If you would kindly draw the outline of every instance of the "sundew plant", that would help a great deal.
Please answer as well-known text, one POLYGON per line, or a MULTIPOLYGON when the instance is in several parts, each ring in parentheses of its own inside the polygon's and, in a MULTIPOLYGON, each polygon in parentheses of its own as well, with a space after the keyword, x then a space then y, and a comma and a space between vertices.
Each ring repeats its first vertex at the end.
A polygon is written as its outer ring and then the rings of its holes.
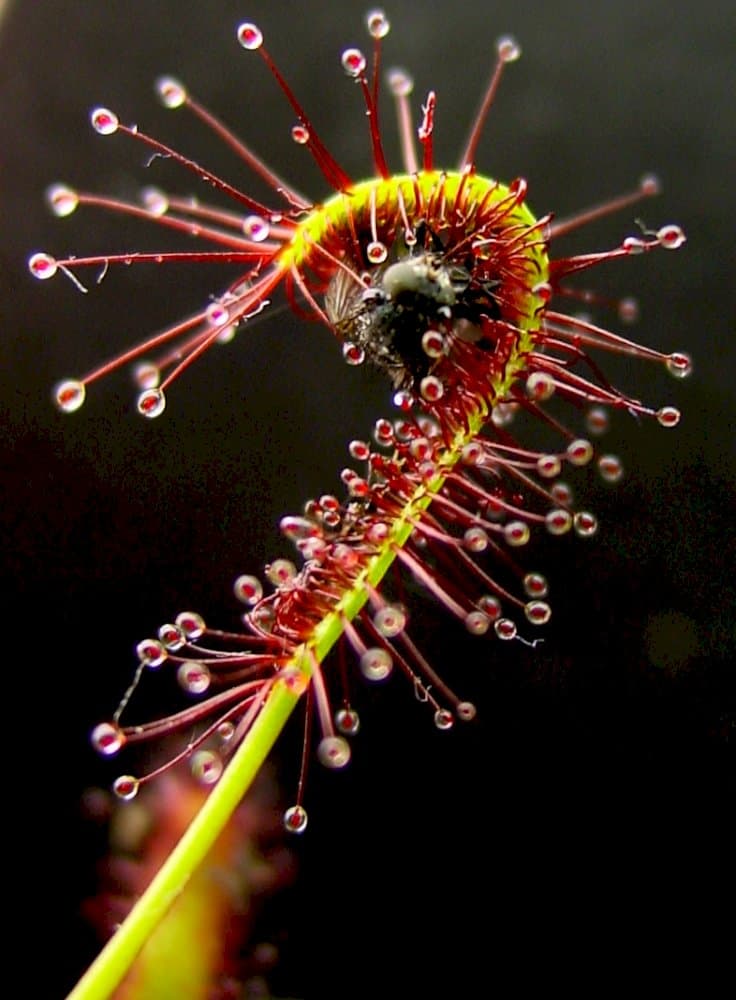
POLYGON ((67 277, 84 295, 112 268, 190 263, 213 270, 213 297, 90 372, 63 377, 55 388, 55 403, 67 414, 78 410, 107 374, 131 365, 138 387, 137 410, 145 419, 174 419, 197 360, 213 346, 258 335, 257 316, 284 303, 302 317, 331 330, 348 366, 371 365, 386 374, 393 404, 360 439, 346 440, 351 462, 325 491, 281 519, 280 530, 295 548, 294 559, 276 558, 258 575, 248 572, 233 581, 243 612, 239 625, 215 626, 193 609, 178 613, 137 646, 138 667, 116 710, 93 729, 92 744, 103 756, 124 758, 126 746, 181 735, 181 747, 154 771, 118 774, 114 792, 126 801, 177 761, 187 759, 199 780, 212 788, 206 803, 146 893, 72 994, 76 998, 108 996, 241 801, 293 711, 302 707, 305 728, 303 772, 283 825, 297 835, 308 828, 304 775, 312 752, 328 769, 347 766, 359 719, 361 687, 398 675, 440 731, 471 722, 481 709, 438 666, 411 624, 417 592, 501 657, 507 643, 537 644, 553 612, 550 580, 524 557, 533 534, 594 538, 599 526, 594 513, 576 504, 569 481, 580 467, 595 465, 605 482, 617 483, 624 471, 617 455, 594 445, 614 410, 673 429, 680 419, 676 407, 636 399, 607 378, 605 358, 616 355, 656 366, 677 379, 690 374, 690 357, 632 339, 598 322, 587 309, 616 307, 620 324, 635 319, 634 300, 612 301, 586 284, 587 273, 602 264, 682 247, 685 234, 672 222, 626 221, 617 244, 572 254, 558 249, 560 238, 659 194, 658 179, 647 174, 629 191, 562 219, 532 212, 524 178, 496 179, 478 158, 479 144, 503 75, 522 53, 512 36, 499 38, 489 79, 457 160, 446 164, 434 152, 443 94, 414 95, 410 73, 383 65, 389 18, 377 9, 366 15, 367 45, 343 49, 340 66, 360 95, 367 167, 355 177, 335 158, 255 23, 241 22, 234 42, 253 63, 243 70, 280 89, 293 114, 292 139, 319 168, 323 189, 308 195, 272 167, 178 79, 166 76, 155 82, 161 103, 234 152, 237 182, 226 179, 137 125, 127 124, 111 107, 93 108, 92 128, 109 142, 138 143, 152 172, 161 157, 191 176, 194 195, 184 199, 147 184, 137 202, 56 182, 48 190, 49 205, 59 218, 90 208, 125 215, 162 230, 191 236, 191 249, 64 256, 38 251, 28 261, 35 278, 67 277), (135 689, 161 671, 176 674, 185 704, 149 721, 135 718, 135 689), (397 126, 402 159, 392 163, 386 136, 397 126), (267 201, 250 195, 248 172, 271 192, 267 201), (528 427, 537 424, 551 443, 541 448, 528 427))

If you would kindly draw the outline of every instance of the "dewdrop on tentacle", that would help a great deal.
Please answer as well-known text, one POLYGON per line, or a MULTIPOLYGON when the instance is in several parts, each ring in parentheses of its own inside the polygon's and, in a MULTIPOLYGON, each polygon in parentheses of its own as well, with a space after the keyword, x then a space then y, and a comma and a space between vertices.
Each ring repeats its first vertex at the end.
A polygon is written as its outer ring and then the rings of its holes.
MULTIPOLYGON (((279 522, 284 544, 294 546, 294 560, 281 554, 265 567, 263 581, 245 572, 233 583, 243 620, 239 631, 213 629, 195 612, 183 612, 138 646, 139 670, 114 717, 94 729, 92 743, 103 755, 180 730, 190 740, 181 752, 204 783, 213 783, 276 689, 305 700, 308 730, 322 765, 337 770, 347 765, 360 722, 354 703, 365 684, 381 682, 413 695, 440 731, 476 716, 475 706, 457 695, 412 635, 412 602, 403 597, 410 578, 464 631, 476 637, 479 660, 491 656, 497 642, 533 642, 553 614, 546 575, 523 564, 525 550, 536 535, 593 537, 600 528, 594 514, 575 505, 571 487, 560 478, 592 464, 608 484, 623 476, 623 461, 609 450, 599 454, 595 444, 618 411, 674 428, 681 416, 673 405, 649 406, 612 385, 603 372, 606 353, 658 363, 676 379, 691 374, 692 364, 686 353, 659 351, 618 334, 576 309, 613 308, 623 322, 633 323, 639 311, 633 298, 613 302, 576 283, 578 274, 604 262, 682 247, 686 237, 676 224, 637 228, 609 249, 566 256, 556 245, 566 234, 659 193, 659 181, 647 174, 631 191, 563 219, 531 212, 524 178, 501 182, 481 171, 480 141, 503 74, 522 50, 509 35, 497 40, 494 68, 456 166, 435 162, 435 126, 448 111, 433 90, 413 105, 411 75, 391 68, 386 76, 398 126, 402 163, 399 171, 387 158, 381 88, 383 45, 391 27, 383 10, 367 13, 368 49, 347 45, 335 59, 354 88, 371 164, 363 179, 352 177, 336 160, 274 59, 258 25, 243 22, 235 32, 244 56, 261 63, 292 110, 291 138, 316 165, 324 181, 313 202, 279 175, 175 77, 161 76, 155 86, 163 107, 191 118, 231 149, 236 179, 249 170, 269 197, 257 198, 102 106, 90 113, 95 132, 142 145, 154 173, 163 157, 195 181, 197 197, 183 198, 148 184, 137 203, 55 184, 46 193, 53 212, 62 220, 90 207, 118 213, 192 238, 191 250, 67 257, 37 251, 28 261, 32 275, 43 280, 62 274, 84 291, 78 273, 89 267, 100 273, 119 264, 220 263, 227 267, 211 298, 187 316, 117 357, 57 384, 53 398, 64 413, 80 409, 92 384, 126 364, 134 366, 139 414, 151 419, 172 408, 188 368, 210 347, 250 333, 249 321, 279 297, 334 333, 347 366, 373 365, 385 374, 393 390, 394 412, 377 420, 371 433, 348 444, 353 467, 342 470, 343 496, 325 492, 279 522), (151 668, 178 681, 185 704, 173 715, 140 725, 122 725, 139 678, 151 668), (557 435, 542 451, 523 442, 525 418, 535 418, 557 435), (327 655, 341 642, 335 662, 327 655)), ((285 828, 299 834, 308 824, 303 802, 305 759, 296 800, 284 815, 285 828)), ((118 778, 115 791, 128 799, 156 773, 118 778)))
POLYGON ((95 750, 102 755, 107 756, 111 756, 117 753, 124 746, 126 739, 122 730, 117 726, 111 723, 101 723, 93 729, 90 739, 95 750))

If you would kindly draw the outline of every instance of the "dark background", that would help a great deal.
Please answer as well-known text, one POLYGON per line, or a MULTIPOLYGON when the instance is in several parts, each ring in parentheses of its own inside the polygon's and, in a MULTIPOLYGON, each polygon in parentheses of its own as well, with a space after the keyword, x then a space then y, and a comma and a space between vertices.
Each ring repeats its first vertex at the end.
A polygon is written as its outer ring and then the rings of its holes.
MULTIPOLYGON (((402 64, 416 75, 415 108, 430 87, 437 89, 436 159, 453 165, 490 67, 495 36, 512 31, 523 44, 523 60, 509 69, 478 154, 479 169, 503 179, 526 176, 533 209, 564 214, 631 187, 647 169, 660 174, 664 194, 638 211, 651 226, 677 220, 689 234, 686 248, 604 268, 590 282, 609 294, 637 294, 643 315, 634 335, 664 350, 685 349, 696 359, 694 378, 679 384, 653 366, 613 363, 617 379, 635 396, 683 409, 681 426, 673 432, 618 416, 607 447, 623 456, 628 478, 614 490, 580 476, 578 492, 603 521, 597 540, 538 546, 528 557, 551 578, 554 620, 537 649, 479 641, 417 612, 419 636, 456 688, 479 705, 478 723, 441 734, 399 681, 362 695, 363 725, 350 770, 337 775, 312 772, 300 878, 278 917, 284 938, 277 994, 321 998, 446 991, 447 996, 486 994, 503 981, 599 984, 642 963, 651 982, 666 968, 705 975, 722 952, 716 932, 703 965, 693 943, 728 897, 726 839, 734 735, 733 432, 734 327, 733 12, 726 2, 550 3, 418 3, 392 2, 385 65, 402 64)), ((236 620, 229 582, 286 549, 274 525, 311 495, 336 490, 347 443, 387 410, 388 390, 370 372, 345 368, 328 333, 280 311, 208 356, 171 391, 166 416, 150 424, 133 413, 134 392, 125 372, 93 388, 83 411, 65 418, 51 406, 49 389, 191 310, 233 277, 210 266, 118 270, 84 297, 63 279, 34 283, 24 263, 32 250, 79 254, 169 245, 166 236, 90 210, 60 221, 45 213, 42 192, 51 181, 131 196, 146 182, 190 192, 196 182, 163 164, 144 170, 142 149, 120 137, 102 140, 86 124, 88 108, 102 103, 259 195, 247 172, 186 116, 161 109, 150 86, 160 73, 174 73, 299 188, 319 198, 324 188, 305 152, 290 141, 291 113, 258 58, 240 50, 232 32, 241 19, 254 19, 334 154, 354 176, 366 172, 370 157, 359 92, 344 79, 337 58, 347 44, 366 46, 362 3, 131 3, 10 3, 0 38, 1 257, 4 631, 10 788, 6 796, 11 838, 23 845, 20 935, 54 958, 25 970, 38 995, 62 996, 96 948, 77 914, 79 900, 92 890, 94 852, 78 807, 83 789, 118 772, 94 758, 86 741, 92 724, 108 716, 133 672, 132 645, 185 607, 225 626, 236 620)), ((568 247, 605 248, 632 231, 635 210, 593 226, 568 247)), ((292 733, 279 757, 287 803, 296 783, 298 736, 292 733)), ((384 132, 393 138, 392 109, 385 105, 384 132)))

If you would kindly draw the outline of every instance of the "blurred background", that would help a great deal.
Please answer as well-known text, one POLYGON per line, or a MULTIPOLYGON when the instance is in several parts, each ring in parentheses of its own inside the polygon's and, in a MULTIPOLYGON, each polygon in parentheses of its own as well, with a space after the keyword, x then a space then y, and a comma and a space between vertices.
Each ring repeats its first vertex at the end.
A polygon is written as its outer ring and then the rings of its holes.
MULTIPOLYGON (((734 699, 734 210, 733 9, 723 0, 682 3, 623 0, 594 7, 579 0, 442 4, 393 0, 384 60, 414 73, 416 109, 430 87, 439 93, 434 146, 439 164, 454 165, 491 67, 495 37, 513 32, 524 56, 508 70, 477 156, 480 170, 505 180, 525 176, 532 209, 561 216, 632 187, 649 170, 661 176, 662 196, 589 228, 566 249, 614 247, 641 216, 649 226, 680 222, 689 241, 677 254, 659 253, 601 268, 587 282, 609 295, 637 295, 642 313, 632 336, 665 351, 686 349, 696 361, 693 378, 676 383, 658 367, 612 361, 615 382, 653 405, 676 404, 684 416, 675 432, 617 414, 604 448, 621 455, 628 477, 613 489, 581 475, 572 484, 603 525, 595 541, 540 543, 524 559, 550 577, 554 619, 536 649, 471 639, 432 611, 418 611, 414 633, 458 691, 478 704, 478 722, 441 734, 401 680, 359 693, 363 726, 346 772, 310 774, 308 834, 297 844, 301 873, 270 918, 282 959, 272 980, 274 995, 315 998, 391 995, 406 991, 473 995, 544 972, 547 983, 597 983, 638 966, 657 978, 661 961, 686 966, 694 933, 708 923, 728 878, 728 804, 733 791, 734 699)), ((190 194, 197 182, 165 163, 144 167, 146 153, 120 135, 104 140, 88 127, 88 109, 105 104, 259 198, 266 194, 235 159, 184 113, 165 112, 152 92, 155 77, 175 74, 286 178, 317 199, 325 188, 305 151, 290 140, 291 112, 259 59, 236 45, 234 28, 253 19, 333 154, 356 178, 369 171, 370 153, 360 94, 338 66, 345 45, 367 46, 363 3, 121 2, 8 3, 0 31, 0 354, 5 667, 11 682, 11 794, 6 797, 13 837, 28 845, 20 931, 57 957, 27 971, 40 996, 63 996, 98 948, 79 915, 79 901, 93 892, 100 844, 82 815, 82 791, 115 778, 120 765, 97 761, 87 743, 91 726, 109 715, 133 674, 133 645, 183 609, 197 609, 210 623, 230 627, 238 616, 230 581, 288 550, 275 525, 314 494, 337 491, 348 444, 388 411, 390 391, 373 372, 346 367, 328 332, 276 309, 227 348, 212 351, 170 391, 165 416, 149 423, 134 413, 134 387, 125 371, 92 388, 81 412, 63 417, 50 402, 53 383, 82 372, 200 305, 236 274, 211 266, 116 269, 85 296, 62 278, 42 284, 31 279, 25 262, 32 251, 85 254, 173 246, 166 234, 88 209, 58 221, 44 208, 44 189, 53 181, 132 198, 147 183, 190 194)), ((275 761, 286 806, 297 787, 299 727, 288 733, 275 761)), ((389 102, 382 114, 391 162, 400 165, 389 102)), ((721 953, 715 928, 708 964, 721 953)))

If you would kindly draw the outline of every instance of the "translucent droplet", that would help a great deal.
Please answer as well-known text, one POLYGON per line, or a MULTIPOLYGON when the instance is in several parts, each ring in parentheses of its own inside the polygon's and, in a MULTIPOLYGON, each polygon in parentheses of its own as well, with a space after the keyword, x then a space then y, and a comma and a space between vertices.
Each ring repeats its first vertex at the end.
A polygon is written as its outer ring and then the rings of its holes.
POLYGON ((435 713, 433 718, 434 724, 439 730, 445 731, 451 729, 454 724, 454 718, 451 712, 446 709, 438 709, 435 713))
POLYGON ((668 428, 673 428, 679 423, 681 416, 680 411, 674 407, 666 406, 657 411, 656 417, 661 426, 668 428))
POLYGON ((526 383, 526 392, 529 398, 535 401, 541 402, 551 398, 555 391, 555 383, 553 378, 546 373, 540 372, 534 372, 528 376, 526 383))
MULTIPOLYGON (((414 434, 414 427, 411 421, 403 419, 399 419, 394 422, 395 432, 397 439, 404 442, 411 440, 414 434)), ((396 400, 394 396, 394 401, 396 404, 396 400)))
POLYGON ((133 377, 136 384, 140 390, 146 390, 155 388, 159 385, 160 379, 160 369, 155 364, 148 362, 142 362, 136 366, 133 372, 133 377))
POLYGON ((483 457, 484 451, 483 447, 479 442, 475 441, 470 443, 463 448, 462 453, 462 463, 468 465, 475 465, 479 463, 483 457))
POLYGON ((435 463, 427 461, 420 464, 416 470, 423 482, 427 483, 434 479, 437 474, 437 466, 435 463))
POLYGON ((365 352, 362 347, 354 343, 348 341, 343 344, 342 349, 343 358, 348 365, 355 366, 362 364, 365 359, 365 352))
POLYGON ((681 227, 674 225, 667 225, 660 228, 657 232, 657 239, 660 245, 665 249, 677 249, 686 242, 686 237, 681 227))
POLYGON ((275 624, 275 612, 272 606, 265 604, 259 604, 250 614, 246 616, 246 622, 252 622, 260 630, 264 632, 271 632, 275 624))
POLYGON ((210 672, 206 665, 195 661, 182 663, 177 672, 177 680, 182 689, 191 694, 197 695, 205 693, 210 686, 211 680, 210 672))
POLYGON ((608 454, 600 457, 598 461, 598 468, 602 479, 607 482, 614 483, 620 481, 623 476, 624 471, 622 462, 617 456, 608 454))
POLYGON ((284 813, 283 818, 284 826, 287 832, 295 834, 300 834, 304 832, 308 824, 308 818, 306 810, 301 805, 296 805, 288 808, 284 813))
POLYGON ((346 74, 352 78, 358 78, 364 73, 366 65, 366 60, 364 55, 358 48, 349 48, 344 50, 341 56, 341 63, 346 74))
POLYGON ((385 445, 393 443, 394 439, 394 430, 391 422, 381 417, 374 425, 374 440, 381 445, 385 445))
POLYGON ((216 338, 218 344, 222 345, 230 343, 234 338, 237 331, 237 327, 234 323, 221 329, 216 338))
POLYGON ((550 491, 556 502, 562 505, 571 505, 573 501, 573 492, 570 486, 561 480, 553 484, 550 491))
POLYGON ((187 92, 185 87, 175 78, 169 76, 159 77, 155 84, 155 88, 160 100, 165 107, 172 109, 177 108, 183 105, 187 98, 187 92))
POLYGON ((393 395, 393 405, 397 408, 404 412, 409 412, 412 408, 414 404, 414 396, 407 390, 400 390, 393 395))
POLYGON ((547 579, 541 573, 531 572, 525 575, 523 582, 524 588, 527 595, 534 598, 541 598, 546 596, 549 588, 547 579))
POLYGON ((510 425, 513 421, 516 415, 517 409, 517 405, 513 403, 499 403, 493 409, 491 416, 492 423, 499 428, 504 428, 510 425))
POLYGON ((589 432, 597 436, 601 435, 608 431, 610 424, 610 418, 607 410, 602 407, 593 407, 585 414, 585 423, 589 432))
POLYGON ((122 800, 127 801, 134 799, 137 794, 140 783, 138 779, 130 775, 122 775, 115 779, 112 787, 115 795, 122 800))
POLYGON ((639 317, 639 304, 636 298, 631 297, 627 297, 620 300, 618 307, 618 315, 622 322, 629 324, 635 323, 639 317))
POLYGON ((351 497, 358 498, 366 498, 370 493, 370 485, 367 480, 359 476, 355 476, 350 481, 348 485, 348 490, 351 497))
POLYGON ((233 587, 234 593, 237 599, 250 606, 254 606, 263 597, 263 587, 260 580, 254 576, 245 574, 238 577, 235 581, 233 587))
POLYGON ((122 748, 126 741, 126 737, 122 731, 117 725, 109 723, 101 723, 92 730, 90 738, 93 748, 100 754, 106 756, 111 756, 115 754, 122 748))
POLYGON ((372 545, 381 545, 386 539, 390 532, 389 526, 384 522, 375 522, 370 525, 366 533, 366 538, 372 545))
POLYGON ((434 418, 424 414, 417 414, 416 421, 422 433, 430 439, 442 437, 442 432, 438 423, 434 418))
POLYGON ((505 513, 502 505, 497 498, 491 496, 484 506, 484 516, 486 520, 493 521, 500 521, 505 515, 505 513))
POLYGON ((301 145, 304 145, 308 143, 310 139, 310 135, 309 131, 305 126, 298 124, 291 127, 291 136, 294 142, 301 145))
POLYGON ((368 648, 361 656, 360 661, 360 669, 364 677, 371 681, 381 681, 388 677, 393 668, 393 663, 390 655, 387 650, 381 647, 368 648))
POLYGON ((517 547, 527 544, 530 534, 528 525, 522 521, 514 520, 506 524, 503 529, 504 536, 507 543, 512 546, 517 547))
POLYGON ((164 393, 159 387, 146 390, 140 394, 137 400, 137 409, 140 414, 150 419, 156 418, 165 411, 166 401, 164 393))
POLYGON ((330 547, 324 538, 307 538, 305 539, 300 539, 295 543, 299 552, 305 560, 312 560, 323 561, 326 557, 330 547))
POLYGON ((269 581, 275 586, 282 586, 287 585, 293 581, 297 575, 297 569, 292 561, 284 559, 276 559, 265 567, 265 574, 269 581))
POLYGON ((439 331, 433 330, 427 330, 422 337, 421 344, 423 352, 430 358, 439 358, 445 353, 445 338, 439 331))
POLYGON ((555 535, 563 535, 571 529, 573 520, 569 511, 560 508, 550 510, 545 517, 545 521, 546 527, 550 534, 555 535))
POLYGON ((442 398, 444 391, 444 387, 442 381, 434 375, 428 375, 423 378, 420 383, 420 391, 422 398, 429 402, 435 402, 442 398))
POLYGON ((378 632, 383 636, 387 638, 394 638, 402 632, 406 624, 406 614, 404 610, 397 605, 384 605, 375 614, 373 618, 373 623, 378 632))
POLYGON ((491 624, 491 619, 482 611, 476 610, 468 613, 465 618, 465 628, 473 635, 479 636, 486 634, 491 624))
POLYGON ((368 244, 366 248, 366 259, 372 264, 377 265, 383 263, 387 258, 388 254, 388 250, 384 243, 377 241, 373 241, 368 244))
POLYGON ((465 531, 463 538, 463 543, 465 548, 472 552, 481 552, 485 550, 489 543, 489 539, 485 530, 478 526, 472 526, 465 531))
POLYGON ((582 439, 578 439, 571 442, 566 449, 566 455, 569 462, 574 465, 580 467, 589 463, 593 456, 594 451, 592 445, 588 440, 582 439))
POLYGON ((231 721, 226 720, 217 727, 217 737, 224 743, 229 743, 235 734, 235 726, 231 721))
POLYGON ((66 413, 70 413, 79 409, 84 403, 86 392, 84 384, 80 381, 72 379, 61 381, 54 389, 54 399, 56 404, 59 409, 66 413))
POLYGON ((286 537, 292 540, 302 539, 315 536, 319 534, 320 530, 317 524, 310 519, 294 515, 287 515, 280 520, 280 530, 286 537))
POLYGON ((689 376, 692 372, 693 368, 693 364, 690 356, 682 352, 677 352, 668 356, 666 360, 666 368, 671 375, 676 378, 684 378, 689 376))
POLYGON ((370 449, 367 443, 359 440, 352 440, 348 447, 349 452, 352 458, 358 461, 363 461, 367 460, 370 454, 370 449))
POLYGON ((499 618, 494 624, 494 629, 498 638, 502 640, 511 640, 515 638, 517 634, 517 628, 515 624, 512 620, 505 618, 499 618))
POLYGON ((344 738, 335 736, 325 737, 320 741, 317 750, 317 755, 320 762, 326 767, 333 769, 338 769, 347 765, 351 756, 350 746, 344 738))
POLYGON ((58 267, 58 263, 54 257, 46 253, 40 252, 33 254, 28 261, 28 266, 33 276, 41 280, 45 280, 51 278, 57 273, 58 267))
POLYGON ((591 513, 587 511, 580 511, 574 514, 573 520, 575 531, 580 537, 591 537, 598 531, 598 522, 596 517, 591 513))
POLYGON ((470 721, 476 717, 477 711, 476 707, 473 703, 466 701, 457 703, 456 708, 456 717, 462 721, 470 721))
POLYGON ((344 708, 337 711, 335 715, 335 723, 339 731, 346 736, 353 736, 357 734, 360 728, 360 719, 357 712, 352 709, 344 708))
POLYGON ((561 463, 559 458, 555 455, 547 454, 549 455, 541 455, 537 460, 536 466, 538 474, 545 478, 553 478, 559 474, 561 470, 561 463))
POLYGON ((165 623, 158 629, 158 636, 159 640, 168 651, 176 651, 184 646, 186 641, 184 634, 181 628, 172 623, 165 623))
POLYGON ((213 302, 206 308, 206 319, 209 324, 214 327, 218 327, 228 323, 230 319, 230 315, 228 309, 219 302, 213 302))
POLYGON ((143 189, 141 193, 141 199, 144 206, 153 216, 160 217, 166 214, 169 209, 169 200, 165 193, 152 185, 143 189))
POLYGON ((399 68, 394 68, 389 71, 387 75, 387 81, 389 89, 394 96, 408 96, 413 91, 414 81, 410 74, 404 70, 399 68))
POLYGON ((201 615, 195 612, 187 611, 179 614, 175 619, 176 624, 181 630, 188 641, 196 640, 202 636, 205 630, 205 622, 201 615))
POLYGON ((414 459, 419 462, 423 462, 432 458, 433 454, 433 444, 425 437, 418 437, 411 441, 409 448, 410 453, 414 459))
POLYGON ((654 174, 650 173, 643 176, 640 180, 639 187, 640 191, 643 195, 650 196, 660 193, 661 185, 659 177, 654 174))
POLYGON ((116 114, 108 109, 99 106, 90 113, 90 120, 93 128, 101 135, 110 135, 117 131, 119 124, 119 120, 116 114))
POLYGON ((350 572, 356 568, 360 560, 360 556, 351 546, 337 542, 332 548, 331 554, 334 561, 346 572, 350 572))
POLYGON ((493 621, 495 621, 499 618, 501 611, 501 603, 495 596, 489 595, 484 595, 478 600, 478 605, 481 611, 493 621))
POLYGON ((501 36, 497 41, 497 50, 499 58, 506 63, 519 59, 521 52, 521 48, 516 39, 509 35, 501 36))
POLYGON ((535 600, 527 603, 524 608, 525 614, 529 622, 534 625, 543 625, 547 623, 551 616, 551 608, 545 601, 535 600))
POLYGON ((58 183, 53 185, 48 188, 46 194, 47 200, 54 214, 59 217, 65 217, 73 213, 78 206, 79 202, 78 193, 66 185, 58 183))
POLYGON ((167 652, 160 641, 152 639, 144 639, 136 645, 136 654, 140 662, 147 667, 154 669, 161 665, 167 657, 167 652))
POLYGON ((270 234, 270 227, 267 221, 261 217, 256 215, 248 215, 243 222, 243 229, 244 235, 255 242, 262 242, 267 239, 270 234))
POLYGON ((248 50, 256 50, 263 44, 263 35, 259 28, 253 23, 245 22, 240 24, 237 30, 237 38, 242 47, 248 50))
POLYGON ((206 785, 214 784, 220 777, 224 769, 223 761, 219 755, 209 750, 199 750, 192 755, 191 766, 191 772, 194 778, 199 782, 206 785))
POLYGON ((374 39, 379 39, 385 37, 388 33, 390 29, 390 24, 383 10, 375 9, 368 12, 366 16, 366 23, 369 32, 374 39))
POLYGON ((622 247, 627 253, 634 254, 644 253, 646 247, 646 242, 642 239, 638 237, 628 237, 623 240, 622 247))

